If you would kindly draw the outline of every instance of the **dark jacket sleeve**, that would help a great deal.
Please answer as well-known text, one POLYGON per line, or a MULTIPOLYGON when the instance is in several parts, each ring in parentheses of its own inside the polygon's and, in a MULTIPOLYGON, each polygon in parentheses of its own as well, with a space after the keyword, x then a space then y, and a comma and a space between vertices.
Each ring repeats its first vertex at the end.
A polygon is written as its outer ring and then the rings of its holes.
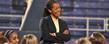
POLYGON ((58 42, 56 38, 56 37, 51 36, 49 33, 50 33, 49 30, 48 21, 45 19, 43 19, 41 24, 42 34, 42 39, 47 42, 58 42))
POLYGON ((65 41, 65 42, 69 41, 71 37, 70 32, 67 25, 64 21, 60 24, 62 24, 63 32, 59 33, 57 33, 58 40, 59 38, 61 41, 65 41), (69 32, 69 34, 64 34, 62 33, 66 30, 68 30, 69 32))

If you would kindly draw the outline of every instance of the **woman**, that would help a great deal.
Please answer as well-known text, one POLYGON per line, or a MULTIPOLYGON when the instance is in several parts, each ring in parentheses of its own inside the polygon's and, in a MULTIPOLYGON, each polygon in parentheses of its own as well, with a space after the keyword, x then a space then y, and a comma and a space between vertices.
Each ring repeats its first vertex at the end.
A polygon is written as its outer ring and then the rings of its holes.
POLYGON ((42 34, 43 44, 64 44, 64 42, 66 42, 70 40, 70 33, 67 25, 65 21, 59 18, 59 17, 61 14, 61 9, 60 5, 57 1, 53 0, 49 1, 51 2, 48 2, 47 6, 47 10, 48 10, 50 14, 42 19, 41 26, 42 34))

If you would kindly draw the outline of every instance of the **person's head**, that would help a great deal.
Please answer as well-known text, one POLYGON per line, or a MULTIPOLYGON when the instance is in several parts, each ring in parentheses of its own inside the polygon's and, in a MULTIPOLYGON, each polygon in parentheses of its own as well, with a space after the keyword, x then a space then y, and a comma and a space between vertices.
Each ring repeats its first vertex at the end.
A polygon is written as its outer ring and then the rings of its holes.
POLYGON ((57 18, 58 17, 59 17, 61 13, 61 9, 60 5, 57 1, 53 0, 52 0, 48 2, 47 7, 48 10, 50 14, 57 18))
POLYGON ((8 44, 8 39, 6 37, 2 36, 0 36, 0 44, 8 44))
POLYGON ((39 42, 38 37, 33 34, 26 34, 28 35, 24 35, 22 40, 21 43, 22 44, 39 44, 39 42))
POLYGON ((9 43, 10 44, 18 44, 19 42, 19 40, 17 32, 16 32, 12 30, 9 30, 5 32, 4 36, 8 39, 9 43))
POLYGON ((76 40, 76 44, 92 44, 90 40, 87 38, 83 37, 81 38, 80 38, 76 40))
POLYGON ((90 37, 92 39, 101 43, 102 44, 104 44, 106 39, 105 39, 104 35, 99 32, 93 32, 90 37))

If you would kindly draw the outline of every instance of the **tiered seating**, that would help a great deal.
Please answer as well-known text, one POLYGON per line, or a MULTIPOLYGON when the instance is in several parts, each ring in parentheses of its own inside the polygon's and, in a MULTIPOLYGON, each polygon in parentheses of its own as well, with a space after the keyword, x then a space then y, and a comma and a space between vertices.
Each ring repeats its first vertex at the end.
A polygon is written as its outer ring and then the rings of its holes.
MULTIPOLYGON (((20 15, 24 13, 24 10, 17 10, 13 9, 12 0, 0 0, 0 14, 20 14, 20 15)), ((22 3, 22 5, 23 5, 23 4, 22 3)))
POLYGON ((68 25, 69 28, 81 28, 85 29, 86 27, 86 20, 82 20, 78 19, 80 20, 75 19, 77 20, 71 19, 67 19, 65 20, 68 25), (73 20, 73 21, 72 22, 72 20, 73 20))
MULTIPOLYGON (((109 1, 107 0, 61 0, 60 2, 62 9, 62 15, 60 16, 66 16, 70 17, 68 16, 77 17, 94 17, 97 18, 95 17, 102 18, 108 18, 109 17, 108 13, 109 15, 109 5, 108 7, 109 1)), ((103 20, 99 22, 100 21, 93 20, 89 22, 89 26, 90 24, 89 28, 94 29, 103 29, 104 24, 103 20), (103 23, 100 23, 101 22, 103 23)), ((81 27, 83 27, 83 29, 85 25, 86 27, 86 21, 82 22, 81 21, 83 20, 79 19, 81 20, 76 20, 76 21, 72 19, 73 20, 69 20, 68 23, 69 24, 70 22, 70 25, 67 26, 72 27, 78 27, 76 28, 81 27), (72 22, 74 21, 77 23, 72 22)))
MULTIPOLYGON (((19 29, 19 28, 21 24, 21 17, 23 16, 24 12, 24 10, 22 9, 14 9, 12 2, 12 0, 0 0, 0 30, 14 29, 20 30, 19 29)), ((23 8, 24 2, 23 4, 24 0, 18 0, 18 4, 19 3, 17 7, 22 8, 23 8), (20 5, 20 6, 19 7, 19 5, 20 5)))
MULTIPOLYGON (((74 36, 78 36, 80 33, 80 36, 83 35, 87 36, 86 35, 86 34, 87 33, 82 30, 79 29, 85 29, 86 32, 86 30, 88 28, 90 28, 88 29, 92 31, 93 29, 93 33, 95 31, 102 31, 106 29, 105 27, 108 26, 106 25, 108 24, 104 25, 104 23, 108 22, 103 19, 108 18, 109 18, 109 8, 108 3, 109 5, 109 0, 60 0, 60 2, 62 9, 62 15, 60 16, 65 17, 63 16, 68 17, 68 19, 64 19, 67 23, 70 30, 73 30, 74 32, 71 31, 71 35, 74 36), (88 18, 104 18, 102 19, 97 20, 99 19, 95 20, 97 19, 88 19, 90 20, 85 19, 85 20, 81 18, 77 19, 76 18, 72 19, 73 18, 69 19, 69 17, 81 17, 85 18, 83 17, 88 18), (87 22, 89 22, 88 25, 88 27, 87 26, 87 22), (73 29, 77 28, 76 31, 73 29), (81 32, 78 34, 76 33, 81 32), (82 33, 86 33, 84 34, 82 33)), ((109 33, 109 32, 104 33, 106 32, 102 33, 107 37, 109 33)), ((109 30, 109 25, 108 27, 109 30)), ((108 23, 109 24, 109 20, 108 23)), ((91 34, 90 32, 89 34, 91 34)), ((74 37, 73 39, 75 39, 74 37)))
POLYGON ((109 15, 109 5, 108 7, 109 1, 107 0, 90 0, 92 1, 88 0, 80 0, 82 1, 78 0, 73 0, 75 1, 67 0, 68 1, 63 0, 60 2, 63 9, 63 10, 62 16, 75 16, 79 17, 77 16, 81 17, 79 16, 84 17, 109 17, 108 13, 109 15))

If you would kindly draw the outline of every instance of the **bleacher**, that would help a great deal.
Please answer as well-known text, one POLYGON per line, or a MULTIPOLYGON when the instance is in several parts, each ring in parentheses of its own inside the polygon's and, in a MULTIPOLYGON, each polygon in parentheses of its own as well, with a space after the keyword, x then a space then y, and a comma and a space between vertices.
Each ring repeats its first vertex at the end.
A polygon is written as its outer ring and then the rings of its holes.
MULTIPOLYGON (((13 7, 13 5, 12 0, 0 0, 0 30, 5 30, 12 29, 19 30, 21 23, 21 18, 22 20, 21 16, 22 17, 24 13, 24 10, 22 9, 13 9, 16 7, 13 7)), ((20 0, 19 5, 20 5, 19 8, 20 8, 25 4, 21 3, 24 2, 20 0)), ((23 6, 23 8, 24 8, 24 7, 23 6)))
MULTIPOLYGON (((69 42, 65 43, 68 44, 70 44, 75 41, 75 37, 79 38, 80 37, 88 36, 93 32, 98 31, 102 33, 107 37, 109 37, 108 33, 109 34, 108 30, 109 32, 109 25, 108 27, 109 23, 109 8, 108 3, 109 5, 109 0, 61 0, 58 2, 60 2, 62 9, 62 14, 60 18, 61 18, 66 21, 71 32, 72 38, 69 42)), ((108 42, 107 44, 109 44, 108 42)), ((108 38, 107 39, 108 41, 108 38)))
MULTIPOLYGON (((71 36, 72 34, 72 39, 68 42, 65 44, 70 44, 74 43, 75 39, 80 37, 89 36, 92 32, 99 31, 103 33, 107 38, 109 37, 109 25, 108 27, 109 21, 109 8, 108 3, 109 5, 109 0, 59 0, 60 3, 62 8, 62 15, 59 17, 66 21, 70 30, 71 36)), ((25 7, 24 2, 23 4, 24 0, 18 0, 19 6, 17 6, 21 9, 12 8, 15 7, 12 3, 12 0, 0 0, 0 30, 7 30, 12 29, 13 31, 13 29, 18 31, 21 25, 22 19, 23 14, 24 16, 25 7)), ((22 33, 24 34, 25 32, 20 33, 22 34, 22 33)), ((106 39, 108 40, 109 40, 109 39, 106 39)), ((107 44, 109 44, 108 42, 107 44)))
POLYGON ((61 0, 60 2, 63 9, 62 16, 74 16, 79 17, 77 16, 82 17, 105 17, 103 18, 108 17, 109 17, 109 14, 108 16, 109 12, 109 5, 108 7, 109 1, 107 0, 80 0, 82 1, 78 0, 72 0, 74 1, 70 0, 61 0))

